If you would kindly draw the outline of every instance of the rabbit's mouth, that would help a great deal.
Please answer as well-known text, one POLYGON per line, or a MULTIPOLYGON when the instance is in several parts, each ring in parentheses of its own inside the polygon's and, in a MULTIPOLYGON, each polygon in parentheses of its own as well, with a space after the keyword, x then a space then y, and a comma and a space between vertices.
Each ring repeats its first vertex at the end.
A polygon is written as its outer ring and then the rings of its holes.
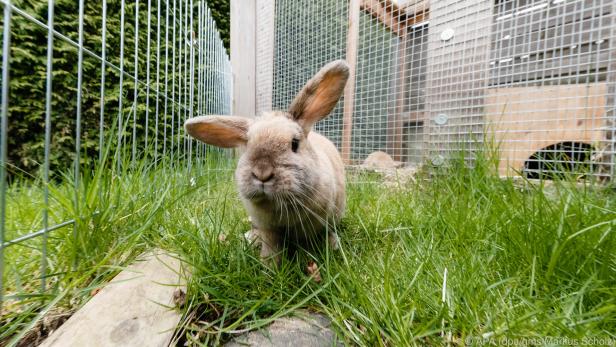
POLYGON ((250 191, 243 195, 245 198, 254 202, 266 201, 270 201, 274 199, 274 195, 275 193, 272 184, 264 183, 256 183, 251 185, 250 191))
POLYGON ((288 174, 279 170, 274 170, 270 177, 266 177, 258 172, 257 176, 252 170, 243 170, 238 176, 238 183, 240 192, 243 198, 252 202, 282 203, 287 195, 294 193, 298 186, 298 180, 296 176, 288 174))

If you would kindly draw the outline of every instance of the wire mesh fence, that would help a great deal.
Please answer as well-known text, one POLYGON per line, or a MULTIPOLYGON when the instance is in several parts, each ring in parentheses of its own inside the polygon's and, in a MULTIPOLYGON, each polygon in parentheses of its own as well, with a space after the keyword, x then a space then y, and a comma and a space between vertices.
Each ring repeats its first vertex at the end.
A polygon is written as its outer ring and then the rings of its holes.
POLYGON ((173 167, 189 167, 205 160, 213 150, 188 138, 183 128, 185 119, 201 114, 230 114, 232 92, 230 62, 209 9, 204 1, 149 0, 143 1, 105 0, 101 2, 67 1, 30 2, 2 0, 2 52, 0 204, 0 303, 21 298, 15 291, 18 287, 29 293, 45 293, 48 286, 48 239, 57 230, 74 227, 77 220, 59 220, 54 210, 54 192, 62 178, 70 176, 75 199, 79 199, 84 171, 103 166, 120 175, 139 165, 147 170, 160 166, 173 167), (27 283, 19 283, 17 271, 7 259, 7 251, 16 247, 39 248, 38 289, 27 283), (36 187, 38 212, 24 222, 14 204, 7 207, 7 193, 23 194, 33 189, 21 189, 24 179, 30 188, 36 187))
POLYGON ((372 152, 386 152, 398 166, 416 166, 422 163, 442 165, 457 152, 471 153, 488 145, 498 153, 500 173, 504 175, 523 175, 533 178, 550 178, 566 174, 607 178, 614 176, 615 137, 614 112, 616 36, 615 2, 607 0, 448 0, 438 1, 416 0, 335 0, 297 1, 277 0, 268 14, 273 20, 258 21, 258 70, 271 71, 273 76, 258 76, 258 110, 285 108, 305 81, 326 62, 335 59, 347 59, 353 73, 344 99, 329 118, 317 125, 317 130, 335 141, 348 165, 361 165, 372 152))

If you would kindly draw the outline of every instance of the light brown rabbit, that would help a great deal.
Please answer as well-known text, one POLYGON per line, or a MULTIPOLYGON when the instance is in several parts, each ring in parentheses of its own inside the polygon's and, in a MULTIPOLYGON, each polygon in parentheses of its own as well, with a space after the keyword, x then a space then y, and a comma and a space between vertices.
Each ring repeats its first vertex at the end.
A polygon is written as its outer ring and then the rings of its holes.
POLYGON ((235 176, 241 199, 251 218, 253 226, 251 238, 261 243, 261 258, 272 257, 277 262, 284 241, 301 243, 329 232, 327 237, 333 249, 338 248, 338 239, 330 227, 343 216, 345 205, 345 179, 344 166, 338 151, 332 142, 312 130, 314 124, 327 116, 335 106, 342 94, 349 74, 346 62, 339 60, 327 64, 308 82, 291 103, 288 112, 275 111, 266 113, 254 119, 235 116, 201 116, 186 120, 185 127, 190 135, 208 144, 224 148, 243 147, 235 176))

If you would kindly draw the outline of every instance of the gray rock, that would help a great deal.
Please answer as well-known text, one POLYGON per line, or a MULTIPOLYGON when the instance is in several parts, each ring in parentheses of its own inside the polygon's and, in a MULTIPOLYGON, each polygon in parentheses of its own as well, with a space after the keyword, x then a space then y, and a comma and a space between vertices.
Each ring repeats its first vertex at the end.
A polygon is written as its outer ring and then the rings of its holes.
POLYGON ((228 347, 251 346, 286 347, 286 346, 301 347, 309 347, 342 346, 335 333, 331 328, 331 321, 324 315, 301 311, 297 317, 285 317, 277 319, 271 324, 264 329, 247 333, 236 338, 224 345, 228 347))

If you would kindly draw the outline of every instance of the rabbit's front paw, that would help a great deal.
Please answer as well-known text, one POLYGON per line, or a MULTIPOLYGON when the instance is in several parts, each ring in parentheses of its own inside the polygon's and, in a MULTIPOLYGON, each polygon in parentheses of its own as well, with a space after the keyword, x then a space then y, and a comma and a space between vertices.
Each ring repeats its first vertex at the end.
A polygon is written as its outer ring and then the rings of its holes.
POLYGON ((263 261, 267 263, 272 263, 276 265, 280 262, 281 249, 280 238, 278 233, 274 232, 259 230, 257 237, 259 244, 260 242, 261 249, 260 256, 263 261))
POLYGON ((246 241, 251 244, 255 243, 256 242, 258 237, 256 232, 252 229, 244 233, 244 237, 246 241))
POLYGON ((338 250, 340 247, 340 242, 338 236, 335 232, 329 232, 328 235, 328 239, 329 245, 332 250, 338 250))

